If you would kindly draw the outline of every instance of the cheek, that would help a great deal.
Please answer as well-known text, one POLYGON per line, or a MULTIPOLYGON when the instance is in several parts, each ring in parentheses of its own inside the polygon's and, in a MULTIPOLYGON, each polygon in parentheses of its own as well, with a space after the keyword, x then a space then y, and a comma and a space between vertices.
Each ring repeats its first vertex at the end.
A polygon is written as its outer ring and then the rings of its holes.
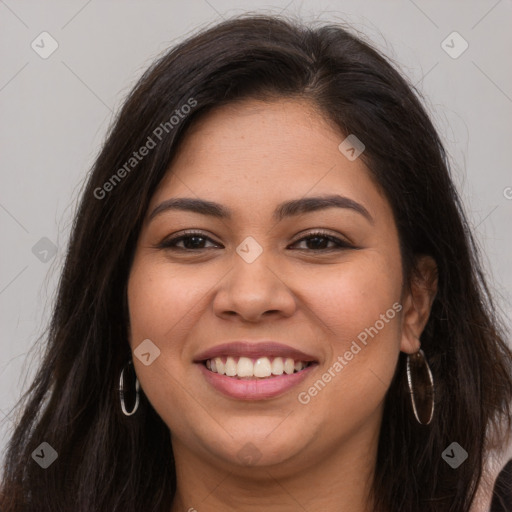
MULTIPOLYGON (((360 253, 352 259, 335 267, 331 266, 311 272, 307 272, 300 278, 305 299, 309 308, 315 312, 329 329, 326 334, 332 334, 340 350, 347 342, 379 321, 378 327, 381 327, 380 317, 391 308, 390 317, 395 318, 396 309, 392 310, 392 305, 400 301, 402 285, 400 260, 394 260, 371 250, 360 253)), ((385 322, 387 327, 398 322, 385 322)))
POLYGON ((151 339, 167 348, 173 347, 174 351, 180 348, 179 341, 190 326, 195 308, 200 307, 201 299, 209 285, 208 281, 194 279, 194 273, 173 269, 170 265, 162 264, 149 264, 135 261, 130 276, 128 287, 128 300, 132 338, 132 349, 139 342, 146 338, 151 339))
POLYGON ((177 429, 184 428, 182 415, 171 414, 176 410, 184 411, 187 407, 187 401, 191 397, 183 390, 184 374, 190 365, 184 350, 188 333, 193 329, 194 319, 194 306, 198 307, 204 292, 196 286, 191 272, 178 272, 162 262, 151 262, 142 257, 136 258, 130 273, 127 291, 130 322, 130 343, 137 376, 145 395, 154 408, 170 428, 177 429), (159 349, 158 356, 147 366, 137 358, 136 348, 147 338, 159 349))
POLYGON ((383 399, 393 377, 399 353, 401 327, 401 260, 382 257, 371 250, 345 265, 340 265, 336 271, 322 277, 318 272, 305 283, 304 289, 317 290, 309 294, 310 306, 322 322, 329 349, 328 359, 311 387, 302 389, 301 402, 314 410, 313 417, 322 417, 322 412, 329 411, 334 431, 341 424, 347 424, 347 413, 357 423, 366 419, 377 411, 380 403, 383 399))
POLYGON ((164 266, 151 264, 141 258, 134 261, 128 284, 128 302, 130 322, 130 345, 137 375, 144 393, 155 409, 161 412, 167 408, 170 399, 174 404, 179 394, 179 384, 185 361, 183 349, 186 330, 190 329, 189 322, 191 303, 194 299, 194 295, 190 288, 170 273, 168 267, 166 273, 164 266), (143 341, 150 339, 150 363, 146 365, 143 359, 138 359, 138 347, 143 341))

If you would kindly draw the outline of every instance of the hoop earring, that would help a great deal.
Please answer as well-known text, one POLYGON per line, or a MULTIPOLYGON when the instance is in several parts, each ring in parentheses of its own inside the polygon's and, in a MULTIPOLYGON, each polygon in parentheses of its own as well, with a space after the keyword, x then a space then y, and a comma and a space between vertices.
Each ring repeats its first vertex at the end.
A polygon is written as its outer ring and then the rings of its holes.
POLYGON ((133 366, 133 363, 130 359, 127 364, 122 370, 120 376, 119 387, 119 391, 121 407, 122 411, 125 416, 130 416, 134 414, 137 410, 139 405, 139 398, 140 384, 137 378, 135 383, 136 399, 135 404, 132 411, 128 412, 126 408, 124 399, 125 395, 124 376, 124 371, 127 366, 133 366))
POLYGON ((415 417, 418 422, 423 425, 427 425, 432 421, 434 410, 434 383, 432 374, 424 353, 420 348, 416 353, 407 355, 407 378, 413 411, 415 417))

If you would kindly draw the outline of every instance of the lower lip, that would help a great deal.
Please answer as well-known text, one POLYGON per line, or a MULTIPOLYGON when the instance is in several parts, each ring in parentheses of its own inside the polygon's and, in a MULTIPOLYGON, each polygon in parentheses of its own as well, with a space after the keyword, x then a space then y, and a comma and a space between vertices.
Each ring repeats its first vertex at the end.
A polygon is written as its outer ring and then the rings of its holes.
POLYGON ((240 379, 219 374, 208 370, 204 364, 198 363, 200 369, 208 382, 216 389, 223 394, 231 398, 242 400, 261 400, 275 397, 284 393, 300 383, 314 370, 317 364, 315 363, 296 373, 270 377, 265 379, 240 379))

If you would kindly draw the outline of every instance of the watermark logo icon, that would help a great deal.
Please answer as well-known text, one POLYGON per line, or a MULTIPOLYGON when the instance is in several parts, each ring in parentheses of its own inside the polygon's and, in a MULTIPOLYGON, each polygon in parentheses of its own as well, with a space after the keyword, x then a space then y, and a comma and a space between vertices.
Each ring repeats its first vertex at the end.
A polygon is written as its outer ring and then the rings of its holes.
POLYGON ((460 33, 453 31, 443 40, 441 44, 441 48, 453 59, 457 59, 466 51, 470 44, 464 39, 460 33))
POLYGON ((240 245, 236 248, 236 252, 248 263, 251 263, 255 261, 263 251, 263 249, 261 246, 253 237, 249 236, 244 239, 240 245))
POLYGON ((50 240, 46 237, 42 237, 32 248, 32 252, 42 263, 46 263, 50 261, 55 255, 57 251, 57 246, 50 240))
POLYGON ((45 469, 49 467, 57 458, 58 454, 50 444, 46 442, 43 442, 33 451, 31 455, 34 461, 38 463, 41 468, 45 469))
POLYGON ((342 141, 338 147, 339 151, 350 161, 356 160, 365 150, 365 145, 355 134, 351 134, 342 141))
POLYGON ((442 458, 454 469, 458 468, 468 457, 468 453, 456 442, 452 442, 442 453, 442 458))
POLYGON ((160 355, 161 351, 150 339, 146 339, 140 343, 134 351, 134 355, 146 366, 148 366, 154 362, 160 355))
POLYGON ((45 31, 43 31, 33 40, 31 44, 31 48, 43 59, 48 59, 58 48, 58 42, 54 39, 52 35, 45 31))
POLYGON ((252 443, 248 442, 241 448, 237 454, 238 459, 245 465, 247 466, 256 464, 261 458, 262 454, 260 450, 252 443))

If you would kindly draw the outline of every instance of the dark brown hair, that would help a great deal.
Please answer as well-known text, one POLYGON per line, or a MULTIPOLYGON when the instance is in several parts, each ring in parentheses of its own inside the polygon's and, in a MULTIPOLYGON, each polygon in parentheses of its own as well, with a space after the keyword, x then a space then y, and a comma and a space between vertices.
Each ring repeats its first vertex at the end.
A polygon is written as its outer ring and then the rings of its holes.
POLYGON ((367 147, 361 157, 391 205, 399 233, 405 275, 411 279, 416 256, 427 253, 437 261, 439 283, 430 318, 420 340, 436 381, 436 411, 430 426, 419 425, 412 416, 404 378, 404 353, 400 357, 386 400, 373 491, 376 510, 408 512, 467 512, 480 479, 488 447, 486 440, 491 429, 502 418, 510 428, 512 392, 512 356, 483 275, 478 252, 449 173, 445 150, 413 86, 371 45, 339 25, 307 26, 292 20, 256 15, 233 18, 202 32, 171 49, 145 72, 123 105, 91 172, 75 219, 49 331, 44 357, 33 383, 19 403, 20 417, 7 448, 0 501, 1 512, 53 511, 96 512, 168 511, 176 486, 173 456, 168 428, 142 393, 141 410, 129 419, 121 414, 117 389, 120 372, 131 355, 128 339, 126 285, 134 250, 148 202, 167 170, 188 126, 210 110, 243 98, 301 98, 309 101, 345 134, 355 134, 367 147), (158 144, 137 165, 118 180, 112 177, 163 123, 168 123, 158 144), (44 471, 31 460, 31 453, 45 440, 58 451, 58 460, 44 471), (441 457, 442 451, 455 440, 468 452, 468 460, 454 471, 441 457), (193 99, 195 107, 175 123, 168 121, 193 99), (98 192, 109 181, 108 193, 98 192))

